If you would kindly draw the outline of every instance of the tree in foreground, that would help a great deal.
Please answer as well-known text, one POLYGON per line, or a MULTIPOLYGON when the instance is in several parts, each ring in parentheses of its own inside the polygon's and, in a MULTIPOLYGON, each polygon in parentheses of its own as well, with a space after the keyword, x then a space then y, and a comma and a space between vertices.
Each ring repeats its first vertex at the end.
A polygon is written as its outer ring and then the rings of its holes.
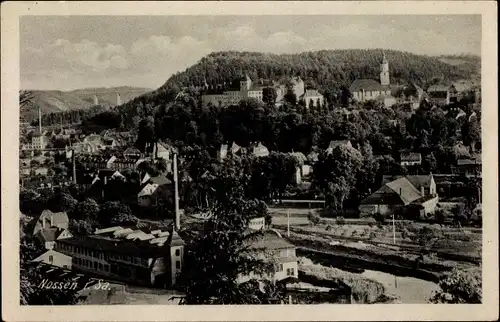
POLYGON ((431 303, 462 304, 478 304, 482 303, 482 286, 481 269, 476 269, 460 270, 456 268, 450 274, 442 278, 438 284, 441 290, 434 292, 431 298, 431 303))
POLYGON ((241 181, 245 178, 243 173, 230 167, 224 167, 214 180, 215 194, 211 217, 205 224, 202 230, 188 243, 184 266, 180 279, 181 288, 187 294, 182 303, 189 304, 262 304, 269 303, 271 297, 276 297, 275 287, 271 283, 265 282, 259 282, 254 278, 244 283, 240 283, 240 276, 255 276, 249 274, 258 272, 261 277, 271 273, 274 263, 259 256, 260 252, 250 247, 250 243, 253 238, 257 238, 263 233, 259 232, 248 233, 247 229, 248 221, 251 217, 265 216, 265 209, 259 200, 245 200, 245 190, 241 181))

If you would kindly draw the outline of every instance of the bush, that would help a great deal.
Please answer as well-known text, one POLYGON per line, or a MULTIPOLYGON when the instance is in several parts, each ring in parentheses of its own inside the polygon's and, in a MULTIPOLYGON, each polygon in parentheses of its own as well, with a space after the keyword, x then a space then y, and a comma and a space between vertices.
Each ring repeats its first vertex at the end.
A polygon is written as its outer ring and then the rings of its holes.
POLYGON ((482 285, 481 270, 479 269, 460 270, 455 268, 449 275, 442 278, 438 283, 440 290, 434 293, 431 298, 431 302, 436 303, 459 304, 477 304, 482 303, 482 285))
POLYGON ((346 222, 343 216, 340 216, 336 218, 336 224, 340 226, 343 226, 346 222))
POLYGON ((321 220, 318 214, 317 214, 310 212, 308 215, 308 219, 311 224, 313 225, 317 225, 320 221, 321 220))

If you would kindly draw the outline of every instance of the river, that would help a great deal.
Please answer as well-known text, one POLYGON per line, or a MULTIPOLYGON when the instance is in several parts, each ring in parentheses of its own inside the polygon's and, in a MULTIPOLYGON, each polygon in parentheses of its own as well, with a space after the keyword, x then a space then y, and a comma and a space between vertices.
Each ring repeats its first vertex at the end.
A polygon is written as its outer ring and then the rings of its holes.
POLYGON ((437 290, 439 288, 436 283, 411 277, 406 277, 396 276, 391 274, 378 271, 366 270, 364 272, 359 274, 360 275, 368 279, 374 280, 384 285, 386 291, 386 295, 393 295, 399 298, 400 302, 404 304, 421 304, 428 303, 433 291, 437 290))

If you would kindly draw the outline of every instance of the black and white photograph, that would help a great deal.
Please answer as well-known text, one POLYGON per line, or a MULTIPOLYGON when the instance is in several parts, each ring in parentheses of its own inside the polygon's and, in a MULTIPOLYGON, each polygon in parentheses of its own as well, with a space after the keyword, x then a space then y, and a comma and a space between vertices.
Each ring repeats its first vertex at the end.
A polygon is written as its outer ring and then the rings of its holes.
POLYGON ((2 173, 15 170, 17 198, 9 212, 19 226, 19 298, 13 300, 21 307, 148 305, 165 306, 214 305, 264 305, 286 309, 288 305, 351 304, 484 304, 486 280, 483 270, 485 239, 483 217, 498 217, 496 192, 483 189, 483 174, 497 184, 496 163, 491 170, 483 165, 486 154, 496 154, 485 135, 486 108, 497 110, 484 99, 484 27, 481 14, 392 14, 382 11, 372 14, 301 13, 299 9, 293 14, 218 14, 80 15, 20 15, 19 20, 18 82, 18 137, 10 170, 2 164, 2 173))

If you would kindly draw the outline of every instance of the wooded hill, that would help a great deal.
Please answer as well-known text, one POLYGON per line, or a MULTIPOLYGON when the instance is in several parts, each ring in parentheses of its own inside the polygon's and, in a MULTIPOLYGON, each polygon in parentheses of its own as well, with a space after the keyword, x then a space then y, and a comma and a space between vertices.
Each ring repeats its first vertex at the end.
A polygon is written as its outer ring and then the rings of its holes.
POLYGON ((184 87, 204 85, 205 78, 209 86, 233 81, 246 73, 254 80, 261 79, 281 79, 299 75, 305 80, 307 86, 315 87, 324 94, 329 103, 342 86, 349 86, 356 78, 370 78, 378 80, 379 76, 381 59, 384 52, 390 64, 391 84, 405 84, 412 82, 424 87, 430 83, 445 82, 469 78, 472 68, 478 68, 478 64, 468 64, 466 69, 463 64, 447 63, 444 56, 440 58, 414 54, 400 51, 376 49, 357 49, 355 50, 327 50, 294 54, 272 54, 252 52, 217 52, 210 54, 191 67, 170 77, 165 84, 155 91, 139 97, 128 104, 132 107, 139 103, 157 105, 173 100, 176 94, 184 87))

